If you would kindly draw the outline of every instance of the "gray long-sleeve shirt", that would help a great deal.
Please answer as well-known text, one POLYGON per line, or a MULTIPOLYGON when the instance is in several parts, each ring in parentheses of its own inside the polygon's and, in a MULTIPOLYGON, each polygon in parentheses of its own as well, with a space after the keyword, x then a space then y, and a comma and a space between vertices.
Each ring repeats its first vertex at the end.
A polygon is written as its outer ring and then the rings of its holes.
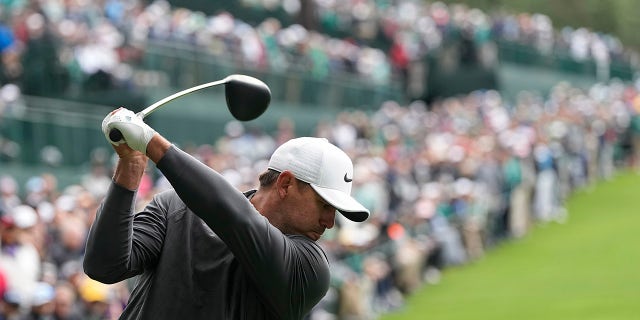
POLYGON ((84 262, 85 271, 91 278, 106 283, 114 283, 138 275, 137 282, 121 319, 301 319, 325 295, 329 285, 329 265, 324 251, 313 241, 303 236, 284 234, 256 211, 245 195, 226 182, 222 176, 182 151, 172 146, 157 166, 174 187, 155 196, 142 212, 133 213, 135 193, 113 183, 98 212, 89 234, 84 262))

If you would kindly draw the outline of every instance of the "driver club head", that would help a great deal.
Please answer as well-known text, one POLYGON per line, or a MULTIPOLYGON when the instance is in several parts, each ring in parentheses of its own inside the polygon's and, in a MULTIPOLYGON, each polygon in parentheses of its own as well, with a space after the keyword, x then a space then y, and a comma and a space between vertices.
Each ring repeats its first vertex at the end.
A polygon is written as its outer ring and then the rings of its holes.
POLYGON ((225 79, 225 96, 228 108, 233 117, 241 121, 249 121, 257 118, 265 112, 270 103, 271 97, 271 93, 269 88, 265 83, 258 79, 247 75, 234 74, 229 76, 225 79))
MULTIPOLYGON (((144 118, 148 115, 167 103, 175 99, 199 90, 223 84, 225 85, 225 97, 229 111, 235 119, 242 121, 249 121, 255 119, 264 113, 269 105, 271 98, 271 93, 269 88, 265 83, 258 79, 250 76, 238 74, 233 74, 221 80, 204 84, 181 91, 165 98, 153 104, 135 115, 144 118)), ((117 142, 123 140, 122 133, 117 129, 111 129, 109 133, 109 139, 113 142, 117 142)))

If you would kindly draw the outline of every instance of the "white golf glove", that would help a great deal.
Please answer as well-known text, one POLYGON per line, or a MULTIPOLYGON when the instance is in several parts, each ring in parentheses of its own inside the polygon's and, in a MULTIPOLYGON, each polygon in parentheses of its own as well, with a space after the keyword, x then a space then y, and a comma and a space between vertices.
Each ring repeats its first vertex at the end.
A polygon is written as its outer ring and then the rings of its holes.
POLYGON ((115 112, 110 113, 105 117, 102 123, 102 130, 107 140, 115 146, 125 143, 133 149, 146 154, 146 149, 149 142, 155 133, 156 131, 146 124, 141 117, 139 117, 132 111, 125 108, 121 108, 115 112), (116 129, 120 131, 123 138, 119 141, 111 141, 109 134, 112 129, 116 129))

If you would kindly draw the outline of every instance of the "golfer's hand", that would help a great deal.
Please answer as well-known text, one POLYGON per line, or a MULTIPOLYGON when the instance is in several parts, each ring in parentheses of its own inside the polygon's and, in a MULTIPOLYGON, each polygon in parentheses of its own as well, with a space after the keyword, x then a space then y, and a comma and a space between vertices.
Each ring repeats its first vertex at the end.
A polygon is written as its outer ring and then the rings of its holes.
MULTIPOLYGON (((129 146, 132 149, 140 152, 146 154, 147 145, 156 132, 156 131, 146 124, 143 120, 130 110, 123 108, 119 108, 107 114, 102 123, 102 130, 107 140, 116 147, 125 144, 129 146), (112 129, 116 129, 120 131, 122 138, 120 141, 113 141, 108 137, 112 129)), ((126 152, 126 150, 122 148, 116 148, 117 153, 122 156, 123 155, 119 151, 126 152)))

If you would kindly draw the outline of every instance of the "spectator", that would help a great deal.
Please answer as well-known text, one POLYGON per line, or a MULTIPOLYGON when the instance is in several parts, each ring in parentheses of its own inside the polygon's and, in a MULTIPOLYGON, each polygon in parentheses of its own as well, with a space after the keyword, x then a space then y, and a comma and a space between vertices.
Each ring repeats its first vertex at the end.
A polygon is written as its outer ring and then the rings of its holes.
POLYGON ((118 315, 122 312, 122 308, 118 305, 112 290, 114 289, 111 286, 100 283, 87 277, 83 277, 79 284, 80 285, 78 289, 83 302, 84 302, 83 310, 84 319, 91 320, 109 319, 113 313, 113 315, 118 315))
POLYGON ((86 237, 88 230, 86 215, 80 216, 75 214, 68 215, 63 219, 59 219, 55 232, 52 236, 52 242, 48 249, 48 260, 52 262, 58 268, 62 267, 65 262, 81 259, 84 253, 84 248, 86 237))
POLYGON ((4 270, 7 278, 8 290, 19 297, 21 307, 27 307, 36 287, 40 274, 40 257, 36 248, 33 243, 26 240, 29 235, 30 229, 36 225, 38 218, 37 214, 33 208, 25 205, 21 205, 10 209, 8 213, 3 216, 0 225, 1 246, 0 261, 0 269, 4 270))
POLYGON ((68 77, 61 65, 57 55, 58 51, 54 36, 50 31, 46 22, 46 17, 40 13, 34 12, 25 14, 25 21, 28 34, 25 44, 25 50, 23 54, 21 63, 24 68, 22 91, 28 95, 56 96, 65 91, 68 81, 68 77))
POLYGON ((54 319, 59 320, 79 320, 83 319, 80 311, 79 302, 75 288, 69 283, 62 281, 55 285, 54 310, 54 319))
POLYGON ((22 201, 18 195, 18 185, 16 179, 9 175, 4 175, 0 177, 0 217, 8 213, 10 209, 19 205, 22 204, 22 201))
POLYGON ((35 287, 30 303, 31 308, 29 313, 24 317, 24 320, 44 320, 51 319, 53 316, 55 307, 54 303, 54 299, 55 295, 54 288, 51 284, 44 282, 38 282, 35 287))

